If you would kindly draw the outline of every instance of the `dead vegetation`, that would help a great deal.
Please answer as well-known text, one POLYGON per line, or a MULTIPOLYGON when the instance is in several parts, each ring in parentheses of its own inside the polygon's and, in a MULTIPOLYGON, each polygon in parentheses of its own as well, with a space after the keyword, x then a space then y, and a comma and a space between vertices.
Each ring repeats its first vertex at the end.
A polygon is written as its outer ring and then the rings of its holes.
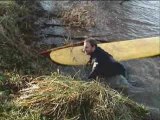
POLYGON ((24 89, 20 91, 20 95, 17 99, 15 103, 16 103, 22 107, 34 109, 39 110, 39 111, 43 117, 44 116, 49 119, 60 120, 70 119, 77 120, 113 120, 117 119, 126 120, 143 120, 144 116, 147 114, 147 110, 145 110, 143 106, 139 105, 136 103, 121 95, 117 92, 108 87, 103 87, 100 83, 96 82, 88 82, 78 81, 74 80, 70 77, 63 76, 56 73, 55 73, 50 76, 43 77, 43 76, 38 78, 33 81, 32 82, 32 87, 25 89, 24 89))
POLYGON ((93 6, 89 5, 75 5, 74 7, 74 4, 71 8, 63 12, 62 13, 62 20, 65 22, 63 23, 71 27, 87 28, 89 28, 95 26, 95 22, 92 15, 91 16, 91 11, 93 8, 93 6))

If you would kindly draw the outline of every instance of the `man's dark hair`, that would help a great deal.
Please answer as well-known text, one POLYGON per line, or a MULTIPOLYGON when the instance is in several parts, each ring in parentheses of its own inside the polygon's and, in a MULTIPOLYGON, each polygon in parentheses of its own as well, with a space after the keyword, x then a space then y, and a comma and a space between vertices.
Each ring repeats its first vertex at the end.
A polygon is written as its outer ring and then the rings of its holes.
POLYGON ((89 42, 90 43, 93 48, 94 46, 97 47, 97 41, 95 39, 91 38, 88 38, 83 41, 85 42, 89 42))

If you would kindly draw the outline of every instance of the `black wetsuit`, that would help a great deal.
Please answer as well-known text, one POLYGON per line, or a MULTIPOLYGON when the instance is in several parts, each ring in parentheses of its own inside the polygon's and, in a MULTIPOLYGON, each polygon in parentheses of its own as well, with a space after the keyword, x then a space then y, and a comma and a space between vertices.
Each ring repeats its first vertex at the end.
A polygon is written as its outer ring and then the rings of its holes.
POLYGON ((104 77, 106 78, 118 75, 122 75, 125 76, 125 69, 123 65, 113 59, 113 58, 110 54, 106 52, 102 49, 100 47, 96 47, 95 51, 91 54, 90 60, 91 64, 93 64, 92 70, 89 76, 89 80, 91 78, 95 79, 98 76, 104 77))

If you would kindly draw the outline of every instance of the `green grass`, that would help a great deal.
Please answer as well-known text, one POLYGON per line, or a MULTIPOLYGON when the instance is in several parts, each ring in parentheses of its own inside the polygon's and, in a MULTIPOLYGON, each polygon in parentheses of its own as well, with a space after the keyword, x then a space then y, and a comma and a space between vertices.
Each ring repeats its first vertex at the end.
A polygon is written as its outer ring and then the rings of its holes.
POLYGON ((0 120, 40 120, 40 114, 35 111, 29 110, 25 109, 27 110, 25 110, 14 105, 14 103, 10 102, 3 102, 5 103, 0 103, 0 120))
POLYGON ((24 17, 27 16, 31 15, 32 13, 28 8, 23 5, 21 6, 17 5, 14 1, 9 1, 11 2, 0 2, 0 48, 1 46, 0 55, 0 67, 4 72, 4 70, 11 71, 16 71, 20 73, 27 74, 29 74, 34 73, 32 74, 39 73, 44 74, 46 71, 46 73, 53 68, 49 64, 50 62, 40 56, 38 52, 39 48, 36 48, 31 45, 26 44, 28 40, 32 41, 32 37, 27 38, 28 31, 32 31, 32 25, 33 23, 31 21, 23 20, 24 17), (40 70, 42 68, 47 65, 47 69, 40 70))

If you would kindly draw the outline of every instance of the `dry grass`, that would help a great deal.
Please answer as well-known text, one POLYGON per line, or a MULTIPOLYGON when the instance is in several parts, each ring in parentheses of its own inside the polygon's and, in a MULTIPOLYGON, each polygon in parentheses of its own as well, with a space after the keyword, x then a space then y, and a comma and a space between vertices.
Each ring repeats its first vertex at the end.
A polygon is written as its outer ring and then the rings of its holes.
POLYGON ((87 28, 95 26, 95 22, 93 18, 90 13, 93 8, 93 6, 89 5, 91 6, 87 5, 75 5, 77 6, 72 6, 70 9, 63 12, 62 13, 62 18, 64 22, 64 24, 65 24, 71 27, 87 28))
POLYGON ((54 73, 52 76, 43 76, 36 79, 31 82, 32 86, 32 87, 25 89, 24 89, 20 91, 20 95, 17 99, 15 103, 16 103, 22 107, 34 109, 39 110, 43 117, 44 116, 49 119, 50 118, 56 120, 63 120, 67 119, 80 120, 117 120, 115 119, 124 120, 142 120, 145 115, 146 115, 147 111, 141 106, 125 97, 124 97, 117 92, 108 87, 103 87, 100 83, 96 82, 90 82, 76 81, 74 80, 70 77, 62 76, 54 73))

